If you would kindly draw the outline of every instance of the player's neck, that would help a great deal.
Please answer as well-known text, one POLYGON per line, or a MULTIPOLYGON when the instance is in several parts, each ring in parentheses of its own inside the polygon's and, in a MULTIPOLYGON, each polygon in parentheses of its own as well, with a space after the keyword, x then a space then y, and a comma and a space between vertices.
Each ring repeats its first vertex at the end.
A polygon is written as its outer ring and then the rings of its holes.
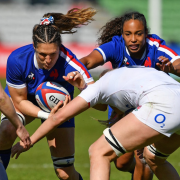
POLYGON ((135 53, 133 53, 129 51, 129 53, 132 58, 139 59, 141 60, 144 55, 144 54, 146 50, 146 46, 145 46, 137 52, 135 53))

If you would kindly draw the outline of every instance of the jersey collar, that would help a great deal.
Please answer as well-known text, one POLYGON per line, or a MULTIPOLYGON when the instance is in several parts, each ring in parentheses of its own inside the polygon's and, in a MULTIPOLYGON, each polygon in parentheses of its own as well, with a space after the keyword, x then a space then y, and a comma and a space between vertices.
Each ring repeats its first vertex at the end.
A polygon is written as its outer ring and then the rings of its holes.
MULTIPOLYGON (((143 60, 146 54, 146 48, 141 58, 139 59, 142 60, 143 60)), ((130 56, 130 54, 127 48, 128 47, 125 47, 126 49, 127 54, 130 56)))
POLYGON ((39 71, 39 68, 36 57, 36 53, 34 53, 34 65, 39 71))

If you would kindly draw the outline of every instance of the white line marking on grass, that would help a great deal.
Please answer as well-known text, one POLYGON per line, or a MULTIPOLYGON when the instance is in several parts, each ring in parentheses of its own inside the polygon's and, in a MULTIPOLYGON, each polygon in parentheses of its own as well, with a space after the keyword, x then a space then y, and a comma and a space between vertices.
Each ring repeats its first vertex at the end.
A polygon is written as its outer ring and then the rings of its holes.
MULTIPOLYGON (((42 168, 46 169, 49 168, 53 168, 53 165, 51 164, 11 164, 7 167, 10 168, 15 169, 19 168, 23 169, 32 168, 42 168)), ((91 166, 87 163, 81 164, 79 163, 77 164, 76 162, 75 166, 78 167, 88 168, 91 166)))

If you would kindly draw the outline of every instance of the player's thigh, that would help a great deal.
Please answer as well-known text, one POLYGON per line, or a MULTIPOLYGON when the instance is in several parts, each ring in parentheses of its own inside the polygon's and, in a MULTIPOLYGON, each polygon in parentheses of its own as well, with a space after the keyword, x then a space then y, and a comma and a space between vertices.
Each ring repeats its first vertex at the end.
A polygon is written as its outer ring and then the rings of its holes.
POLYGON ((161 151, 166 154, 170 154, 174 152, 178 147, 179 149, 180 143, 180 135, 176 134, 174 134, 170 137, 165 137, 157 142, 156 142, 152 145, 159 150, 160 151, 161 151))
POLYGON ((138 118, 132 113, 130 113, 111 127, 111 130, 113 134, 127 151, 131 151, 145 147, 147 145, 157 141, 163 138, 165 136, 145 124, 138 120, 138 118))
POLYGON ((70 127, 68 128, 57 128, 51 133, 46 136, 48 141, 49 146, 51 153, 52 156, 59 157, 64 157, 68 156, 73 155, 75 150, 74 147, 74 127, 70 127))
POLYGON ((155 142, 164 137, 165 136, 161 134, 143 123, 137 119, 135 115, 132 113, 130 113, 112 126, 109 130, 109 128, 105 129, 102 136, 90 146, 89 150, 89 154, 93 157, 99 156, 104 156, 108 154, 108 157, 110 161, 114 160, 119 156, 125 153, 124 152, 125 151, 131 152, 137 149, 140 149, 151 143, 155 142), (116 146, 120 146, 120 148, 116 148, 116 146))

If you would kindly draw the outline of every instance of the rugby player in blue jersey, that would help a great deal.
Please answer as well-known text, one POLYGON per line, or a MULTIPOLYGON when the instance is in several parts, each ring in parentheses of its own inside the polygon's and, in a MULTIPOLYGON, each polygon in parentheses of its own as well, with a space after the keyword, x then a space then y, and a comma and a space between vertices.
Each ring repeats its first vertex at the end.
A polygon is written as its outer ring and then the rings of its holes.
MULTIPOLYGON (((98 40, 99 47, 95 49, 87 56, 80 59, 87 68, 87 69, 91 69, 103 64, 107 62, 111 62, 113 68, 119 68, 125 66, 130 66, 135 65, 141 66, 152 67, 164 71, 168 73, 172 73, 179 76, 180 74, 180 57, 175 51, 168 47, 163 39, 154 34, 149 34, 146 21, 144 15, 138 12, 131 12, 125 14, 110 21, 104 26, 100 29, 100 36, 98 40)), ((139 149, 138 154, 136 150, 135 152, 136 162, 134 159, 134 153, 127 153, 120 157, 115 162, 117 169, 124 171, 134 172, 134 180, 148 180, 152 179, 152 174, 145 162, 139 159, 138 157, 141 152, 139 149)), ((113 114, 111 108, 109 108, 109 117, 113 118, 111 115, 113 114)))
MULTIPOLYGON (((39 24, 35 25, 33 29, 33 43, 19 48, 12 52, 8 59, 7 64, 6 82, 7 84, 5 91, 11 98, 17 113, 24 125, 29 123, 36 118, 39 118, 43 120, 47 119, 50 114, 41 110, 38 106, 35 100, 35 92, 37 87, 44 81, 54 81, 61 84, 69 92, 70 96, 66 98, 66 103, 73 98, 74 87, 63 79, 63 76, 67 76, 70 72, 78 71, 83 77, 87 84, 94 83, 93 79, 85 67, 68 48, 62 45, 61 34, 72 34, 76 32, 72 29, 80 27, 78 25, 85 25, 92 21, 96 12, 93 8, 79 9, 74 8, 68 11, 65 15, 61 13, 48 13, 44 15, 39 24)), ((74 117, 60 126, 53 132, 46 136, 47 138, 55 171, 59 179, 65 180, 63 179, 81 180, 82 178, 80 174, 74 169, 74 155, 75 151, 74 146, 74 117)), ((0 156, 6 169, 8 165, 12 146, 16 138, 16 132, 11 122, 10 123, 7 116, 2 116, 0 130, 0 156)))

